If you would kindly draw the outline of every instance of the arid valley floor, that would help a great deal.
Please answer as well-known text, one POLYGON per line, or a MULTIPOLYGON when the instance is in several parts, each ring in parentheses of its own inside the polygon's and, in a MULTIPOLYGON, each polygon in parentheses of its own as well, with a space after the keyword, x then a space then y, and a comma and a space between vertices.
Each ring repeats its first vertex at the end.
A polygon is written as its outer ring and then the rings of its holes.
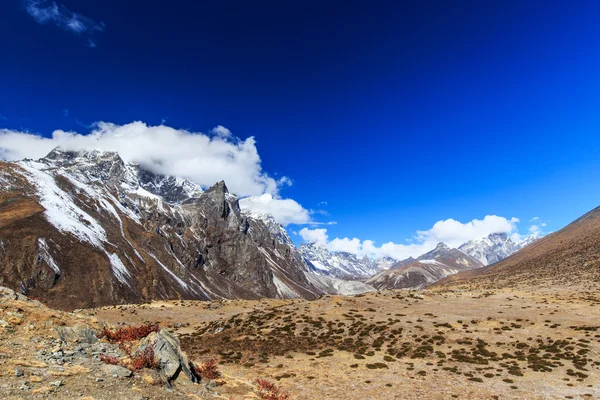
POLYGON ((201 398, 246 399, 258 398, 253 380, 258 377, 275 382, 294 399, 563 399, 600 398, 600 293, 592 288, 571 287, 560 290, 554 289, 387 291, 350 297, 326 296, 315 301, 291 300, 170 301, 102 308, 65 313, 32 306, 30 302, 2 302, 3 314, 12 313, 13 317, 0 331, 0 397, 5 398, 152 398, 201 398), (116 326, 141 324, 147 321, 156 323, 179 336, 183 349, 194 362, 217 359, 222 376, 208 388, 178 379, 172 389, 157 384, 149 376, 117 377, 103 375, 103 364, 94 358, 55 365, 40 358, 40 350, 53 341, 52 326, 84 324, 97 328, 104 323, 116 326), (18 368, 22 376, 16 376, 14 368, 18 368))

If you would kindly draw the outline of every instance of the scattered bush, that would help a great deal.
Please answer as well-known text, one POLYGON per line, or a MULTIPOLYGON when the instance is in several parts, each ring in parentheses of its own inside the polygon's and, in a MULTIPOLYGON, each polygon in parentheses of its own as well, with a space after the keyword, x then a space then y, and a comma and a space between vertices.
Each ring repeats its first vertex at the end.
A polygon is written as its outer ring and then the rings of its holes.
POLYGON ((131 357, 131 362, 130 369, 135 370, 133 371, 138 371, 144 368, 148 368, 153 369, 157 368, 158 365, 155 359, 154 351, 152 347, 148 346, 143 350, 139 352, 131 357))
POLYGON ((217 361, 212 359, 205 363, 198 365, 194 365, 195 371, 200 376, 205 379, 216 379, 221 376, 221 372, 218 370, 217 361))
POLYGON ((112 343, 119 343, 135 341, 139 340, 147 336, 153 332, 159 332, 160 330, 159 326, 156 324, 147 323, 138 327, 131 326, 127 327, 119 328, 113 331, 106 328, 103 329, 98 336, 101 339, 106 338, 112 343))
POLYGON ((290 395, 284 392, 283 390, 273 383, 261 378, 257 378, 254 382, 258 387, 258 395, 261 400, 291 400, 290 395))

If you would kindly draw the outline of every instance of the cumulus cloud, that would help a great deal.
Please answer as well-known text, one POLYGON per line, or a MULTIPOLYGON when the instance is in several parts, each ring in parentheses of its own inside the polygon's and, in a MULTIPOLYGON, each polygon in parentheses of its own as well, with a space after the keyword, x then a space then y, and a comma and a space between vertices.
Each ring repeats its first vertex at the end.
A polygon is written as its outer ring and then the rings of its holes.
POLYGON ((436 222, 431 229, 417 232, 417 239, 423 242, 437 243, 442 242, 446 243, 449 247, 457 247, 470 240, 485 237, 492 233, 511 233, 516 230, 516 226, 520 219, 514 217, 510 219, 493 215, 486 215, 483 220, 475 219, 466 223, 462 223, 453 219, 449 219, 436 222))
POLYGON ((277 222, 285 226, 289 224, 306 224, 311 222, 310 213, 297 202, 291 199, 286 199, 274 198, 270 193, 266 193, 260 196, 252 196, 240 200, 240 207, 244 210, 254 213, 271 215, 277 222))
POLYGON ((218 126, 212 129, 211 132, 212 134, 220 137, 226 139, 230 139, 234 138, 232 132, 228 129, 220 125, 218 125, 218 126))
POLYGON ((327 229, 312 229, 304 228, 299 231, 299 234, 304 242, 314 243, 321 246, 327 246, 328 240, 327 229))
POLYGON ((64 30, 85 38, 90 47, 96 47, 96 43, 93 38, 96 32, 100 32, 104 30, 104 23, 95 21, 92 19, 71 11, 63 5, 60 5, 53 1, 47 0, 25 0, 25 10, 35 21, 41 24, 52 24, 64 30))
MULTIPOLYGON (((230 140, 217 136, 177 129, 162 125, 158 126, 149 126, 142 122, 135 122, 123 125, 101 122, 96 124, 92 132, 88 134, 56 130, 49 139, 37 134, 0 129, 0 158, 8 160, 17 160, 25 158, 41 158, 58 146, 67 150, 93 149, 118 152, 125 162, 137 162, 146 168, 158 173, 185 177, 204 187, 208 187, 221 180, 225 181, 232 192, 240 196, 254 196, 269 193, 274 197, 266 203, 276 204, 278 209, 298 211, 302 208, 295 207, 293 200, 277 200, 279 186, 289 183, 282 178, 275 179, 262 170, 261 161, 254 138, 230 140)), ((306 219, 307 212, 299 211, 299 219, 306 219)))
POLYGON ((494 215, 488 215, 481 220, 477 219, 464 223, 451 219, 436 222, 430 229, 417 232, 410 244, 398 244, 391 242, 384 243, 380 246, 376 246, 372 240, 361 240, 357 238, 335 238, 330 241, 326 229, 312 229, 305 228, 300 231, 300 235, 305 242, 313 242, 326 247, 331 251, 343 251, 355 254, 359 256, 380 257, 386 256, 398 259, 405 259, 409 257, 416 257, 433 249, 439 242, 443 242, 452 247, 457 247, 468 241, 482 238, 492 233, 502 233, 513 234, 517 232, 518 218, 509 219, 494 215))

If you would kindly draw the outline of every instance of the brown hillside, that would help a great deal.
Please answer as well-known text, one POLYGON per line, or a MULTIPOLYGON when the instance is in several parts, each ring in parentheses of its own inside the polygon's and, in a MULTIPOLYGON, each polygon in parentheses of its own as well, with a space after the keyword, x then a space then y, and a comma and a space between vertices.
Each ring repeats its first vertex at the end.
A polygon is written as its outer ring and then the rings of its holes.
POLYGON ((588 286, 595 287, 600 284, 600 206, 586 214, 558 232, 553 233, 505 259, 495 264, 478 270, 468 271, 449 277, 435 284, 436 287, 503 288, 526 286, 588 286))

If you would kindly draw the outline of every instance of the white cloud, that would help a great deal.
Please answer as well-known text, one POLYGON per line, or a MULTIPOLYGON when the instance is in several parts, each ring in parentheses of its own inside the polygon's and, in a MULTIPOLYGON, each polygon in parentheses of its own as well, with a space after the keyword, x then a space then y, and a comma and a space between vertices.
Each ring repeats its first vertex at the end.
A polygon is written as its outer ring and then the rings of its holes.
MULTIPOLYGON (((93 149, 118 152, 125 162, 138 162, 143 166, 157 173, 185 177, 204 187, 208 187, 221 180, 225 181, 232 192, 241 196, 251 196, 271 193, 276 199, 281 184, 287 185, 288 181, 281 178, 277 181, 262 170, 260 157, 253 137, 242 140, 229 141, 221 137, 175 129, 167 126, 149 126, 141 122, 135 122, 123 125, 99 122, 91 133, 84 135, 75 132, 55 131, 49 139, 36 134, 0 129, 0 159, 17 160, 25 158, 42 158, 58 145, 66 150, 93 149)), ((277 208, 286 209, 295 209, 290 205, 294 200, 277 200, 277 208)), ((301 211, 297 219, 302 220, 307 218, 305 213, 301 211)), ((300 205, 294 210, 302 210, 300 205)))
POLYGON ((306 224, 311 222, 310 213, 297 202, 291 199, 284 199, 274 198, 270 193, 266 193, 260 196, 253 196, 240 200, 240 207, 244 210, 259 214, 266 214, 270 215, 279 223, 285 226, 289 224, 306 224))
POLYGON ((528 229, 529 233, 534 236, 537 237, 543 236, 545 233, 543 229, 548 225, 544 222, 540 222, 539 223, 539 218, 535 221, 538 221, 536 224, 532 224, 528 229))
POLYGON ((211 132, 212 134, 220 137, 224 139, 230 139, 234 138, 232 132, 228 129, 220 125, 218 125, 218 126, 212 129, 211 132))
POLYGON ((426 231, 417 231, 417 238, 422 242, 436 243, 443 242, 452 247, 457 247, 470 240, 485 237, 492 233, 510 233, 516 230, 516 225, 520 219, 514 218, 508 219, 494 215, 486 215, 483 220, 475 219, 464 224, 453 219, 449 219, 436 222, 432 228, 426 231))
POLYGON ((326 246, 328 240, 327 229, 312 229, 304 228, 299 231, 300 235, 305 242, 315 243, 316 245, 326 246))
POLYGON ((104 25, 101 21, 100 23, 82 15, 71 11, 64 6, 60 5, 53 1, 45 0, 25 0, 25 10, 35 21, 41 24, 52 24, 62 29, 79 36, 85 36, 88 40, 89 47, 96 47, 96 43, 92 38, 95 32, 99 32, 104 30, 104 25))
POLYGON ((436 222, 430 230, 418 231, 412 243, 406 244, 398 244, 391 242, 384 243, 378 248, 372 240, 361 240, 357 238, 336 238, 329 240, 326 229, 309 229, 305 228, 300 231, 301 238, 307 242, 313 242, 323 245, 331 251, 343 251, 362 256, 378 257, 387 256, 399 259, 404 259, 410 257, 416 257, 433 249, 439 242, 443 242, 452 247, 457 247, 470 240, 479 239, 493 233, 499 233, 516 234, 519 220, 515 218, 508 219, 494 215, 488 215, 481 220, 477 219, 464 223, 451 219, 436 222))

